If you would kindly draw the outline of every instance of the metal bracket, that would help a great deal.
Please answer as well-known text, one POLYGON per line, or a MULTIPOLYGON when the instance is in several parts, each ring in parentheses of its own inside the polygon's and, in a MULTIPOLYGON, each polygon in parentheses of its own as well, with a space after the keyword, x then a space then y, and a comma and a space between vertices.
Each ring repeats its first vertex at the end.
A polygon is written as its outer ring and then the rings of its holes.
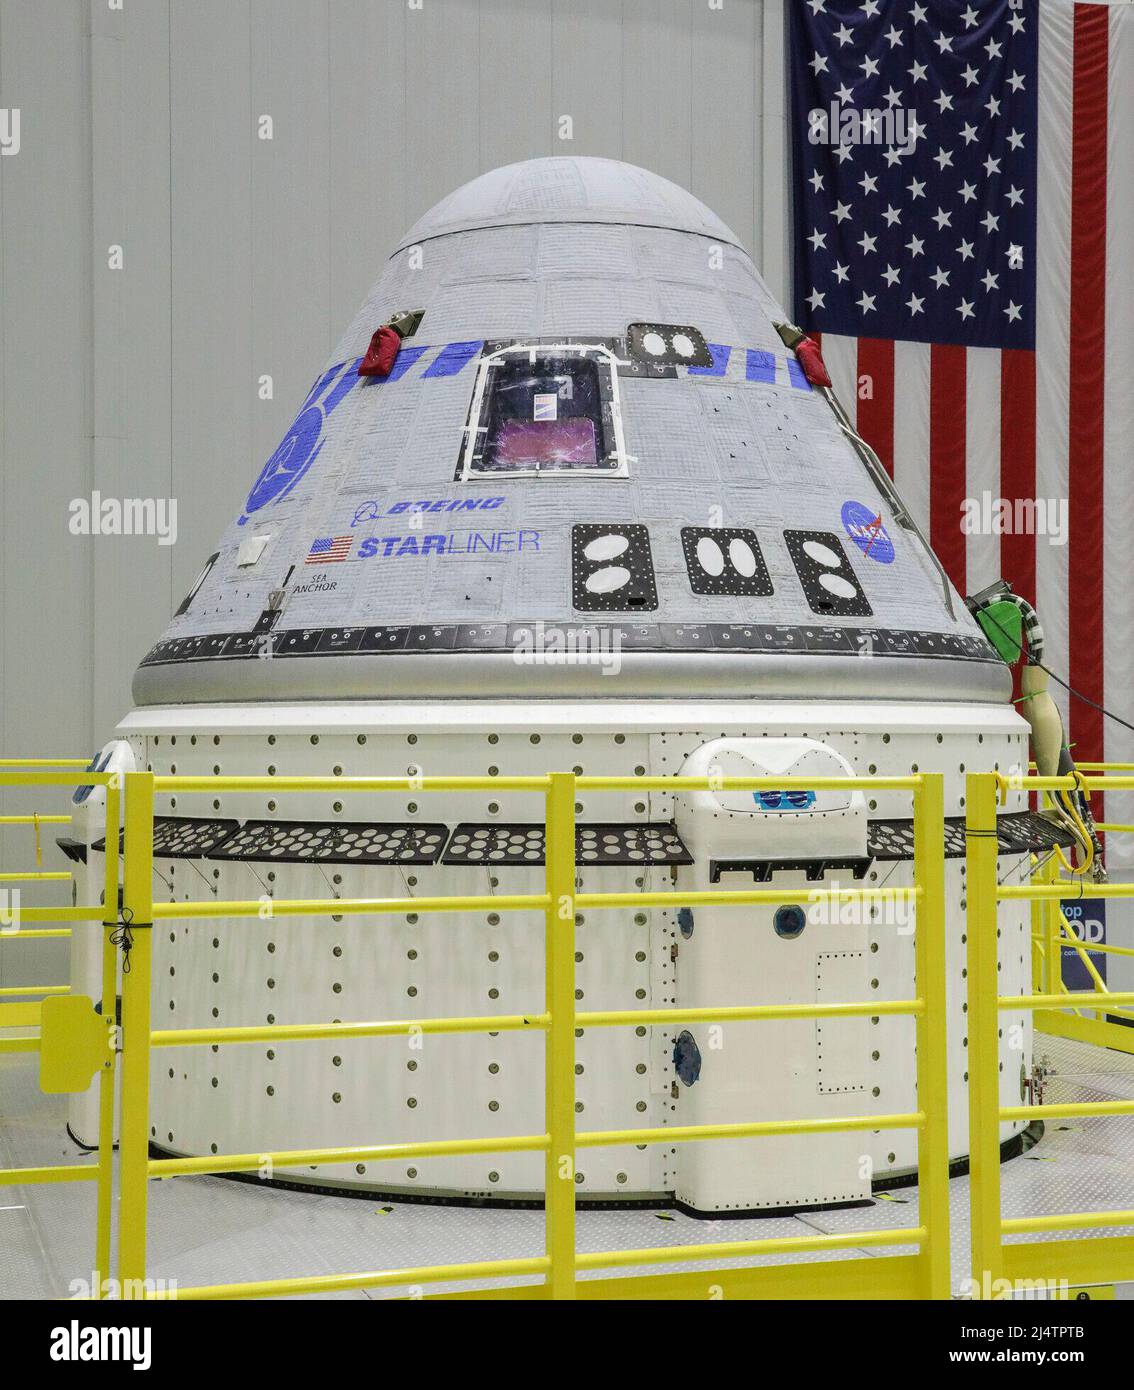
POLYGON ((95 1009, 92 999, 84 995, 61 995, 46 998, 42 1001, 40 1020, 40 1091, 49 1094, 68 1094, 86 1091, 98 1070, 112 1065, 112 1029, 95 1009))

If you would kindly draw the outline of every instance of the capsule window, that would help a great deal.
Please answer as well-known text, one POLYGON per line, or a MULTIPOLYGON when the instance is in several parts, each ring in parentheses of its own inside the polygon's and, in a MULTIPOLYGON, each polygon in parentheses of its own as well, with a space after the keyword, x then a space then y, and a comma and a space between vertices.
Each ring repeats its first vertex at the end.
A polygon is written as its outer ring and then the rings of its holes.
POLYGON ((191 588, 182 601, 176 612, 175 616, 181 616, 189 610, 197 594, 208 577, 219 556, 219 551, 209 556, 191 588))
POLYGON ((484 354, 478 372, 457 476, 462 480, 550 474, 580 474, 609 477, 627 476, 628 468, 622 432, 615 356, 606 345, 552 344, 512 344, 484 354))

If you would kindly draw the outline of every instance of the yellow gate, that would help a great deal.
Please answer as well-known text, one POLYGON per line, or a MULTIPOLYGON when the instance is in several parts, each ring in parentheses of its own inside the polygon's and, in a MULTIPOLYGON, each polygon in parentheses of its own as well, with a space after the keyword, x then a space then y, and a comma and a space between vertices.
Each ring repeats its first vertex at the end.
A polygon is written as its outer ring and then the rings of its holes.
MULTIPOLYGON (((95 1163, 0 1169, 0 1186, 93 1181, 97 1186, 93 1297, 101 1298, 106 1290, 110 1261, 115 1079, 117 953, 114 941, 118 895, 118 856, 107 853, 103 904, 19 909, 18 919, 0 930, 0 947, 33 939, 70 938, 72 928, 58 924, 93 920, 103 923, 103 967, 100 1009, 86 996, 74 996, 66 985, 0 987, 0 1028, 37 1028, 33 1036, 0 1037, 0 1053, 38 1052, 40 1060, 40 1090, 59 1095, 87 1090, 96 1071, 99 1075, 98 1157, 95 1163)), ((0 787, 51 787, 84 785, 105 786, 108 845, 118 836, 120 792, 118 775, 89 771, 84 759, 46 760, 0 760, 0 774, 0 787), (81 774, 42 770, 61 767, 82 768, 81 774)), ((1 882, 71 880, 70 872, 43 872, 37 871, 0 873, 1 882)), ((34 814, 0 817, 2 825, 32 824, 38 833, 40 825, 69 822, 70 816, 39 816, 34 814)))
MULTIPOLYGON (((980 1296, 1003 1294, 1015 1284, 1126 1280, 1134 1278, 1134 1236, 1004 1242, 1006 1237, 1134 1225, 1134 1210, 1098 1211, 1004 1219, 1001 1213, 1000 1122, 1073 1118, 1134 1115, 1134 1101, 1081 1102, 1001 1107, 998 1100, 1001 1059, 1000 1014, 1005 1011, 1033 1011, 1036 1028, 1112 1047, 1117 1037, 1129 1052, 1129 1029, 1095 1019, 1078 1019, 1062 1010, 1097 1010, 1105 998, 1105 1012, 1118 1014, 1134 1003, 1134 992, 1103 992, 1096 971, 1093 991, 1068 992, 1061 979, 1061 900, 1069 895, 1069 883, 1048 880, 1014 885, 998 883, 996 819, 998 795, 1006 781, 994 773, 967 774, 967 833, 970 1174, 972 1277, 980 1296), (1002 996, 999 989, 997 908, 1000 901, 1024 900, 1032 903, 1042 989, 1028 995, 1002 996)), ((1077 779, 1032 776, 1012 779, 1012 790, 1045 792, 1075 789, 1077 779)), ((1134 789, 1134 776, 1083 777, 1086 790, 1134 789)), ((1104 884, 1091 886, 1094 898, 1134 897, 1134 884, 1104 884)))

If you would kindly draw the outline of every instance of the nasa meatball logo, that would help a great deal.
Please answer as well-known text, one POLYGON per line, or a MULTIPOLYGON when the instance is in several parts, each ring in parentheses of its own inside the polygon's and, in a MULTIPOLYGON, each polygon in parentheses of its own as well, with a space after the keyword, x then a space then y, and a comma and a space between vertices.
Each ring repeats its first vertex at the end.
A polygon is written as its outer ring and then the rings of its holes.
POLYGON ((326 420, 337 405, 349 392, 358 378, 350 368, 330 394, 320 399, 340 369, 336 367, 324 375, 313 389, 284 438, 267 462, 251 488, 238 524, 243 526, 252 514, 271 504, 278 503, 289 495, 314 464, 325 441, 323 430, 326 420))
POLYGON ((883 525, 881 513, 855 500, 848 500, 841 509, 841 519, 847 535, 859 548, 867 558, 882 564, 891 564, 895 558, 894 543, 883 525))

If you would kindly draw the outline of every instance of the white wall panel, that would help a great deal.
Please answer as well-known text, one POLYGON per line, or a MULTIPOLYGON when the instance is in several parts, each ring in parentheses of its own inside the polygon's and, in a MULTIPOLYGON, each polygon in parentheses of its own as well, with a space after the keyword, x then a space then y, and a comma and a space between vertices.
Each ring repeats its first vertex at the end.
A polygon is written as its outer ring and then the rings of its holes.
POLYGON ((693 16, 709 15, 707 5, 700 0, 623 0, 622 158, 648 168, 694 191, 694 113, 697 103, 705 98, 693 88, 693 16))
POLYGON ((328 46, 329 95, 328 174, 329 225, 330 337, 335 340, 352 317, 394 242, 411 224, 406 205, 407 163, 405 156, 406 130, 415 113, 407 108, 405 43, 409 12, 405 5, 380 5, 371 0, 334 0, 329 9, 328 46))
POLYGON ((552 62, 552 22, 553 0, 533 0, 522 6, 511 0, 481 0, 479 35, 479 166, 482 170, 553 153, 552 62))
MULTIPOLYGON (((623 84, 632 76, 624 71, 622 5, 605 0, 554 0, 552 43, 552 96, 556 143, 549 153, 623 158, 622 124, 623 84), (571 118, 571 139, 561 138, 560 117, 571 118)), ((631 77, 635 83, 655 81, 655 74, 641 69, 631 77)))
POLYGON ((757 57, 762 53, 759 6, 724 3, 723 9, 710 8, 707 1, 694 6, 691 82, 692 175, 688 186, 694 194, 716 211, 751 250, 756 186, 756 113, 760 108, 760 89, 755 77, 757 57))
MULTIPOLYGON (((180 535, 173 558, 173 595, 186 592, 212 542, 230 518, 254 464, 253 425, 258 408, 252 347, 253 235, 251 178, 253 129, 249 3, 245 0, 179 0, 171 6, 170 65, 170 147, 172 324, 172 491, 179 499, 180 535)), ((259 254, 269 254, 267 236, 259 254)))
MULTIPOLYGON (((0 158, 0 542, 0 745, 6 757, 84 751, 91 739, 91 640, 89 599, 94 542, 68 533, 69 501, 88 494, 91 486, 90 407, 91 244, 89 60, 85 5, 12 0, 0 7, 0 107, 20 109, 20 151, 0 158)), ((65 954, 56 942, 0 944, 0 986, 48 980, 63 975, 65 954)), ((34 868, 33 835, 22 828, 0 828, 0 865, 14 871, 34 868)), ((61 810, 67 795, 43 791, 0 795, 3 813, 61 810)), ((25 906, 60 901, 59 889, 20 885, 25 906)))
MULTIPOLYGON (((479 157, 479 5, 466 0, 421 0, 421 8, 408 8, 405 18, 404 153, 408 223, 414 220, 448 192, 481 172, 479 157)), ((373 109, 377 118, 380 111, 380 93, 375 93, 373 109)), ((366 138, 384 139, 379 125, 366 138)), ((365 102, 369 93, 362 91, 358 97, 365 102)), ((360 301, 366 289, 359 288, 360 301)))

